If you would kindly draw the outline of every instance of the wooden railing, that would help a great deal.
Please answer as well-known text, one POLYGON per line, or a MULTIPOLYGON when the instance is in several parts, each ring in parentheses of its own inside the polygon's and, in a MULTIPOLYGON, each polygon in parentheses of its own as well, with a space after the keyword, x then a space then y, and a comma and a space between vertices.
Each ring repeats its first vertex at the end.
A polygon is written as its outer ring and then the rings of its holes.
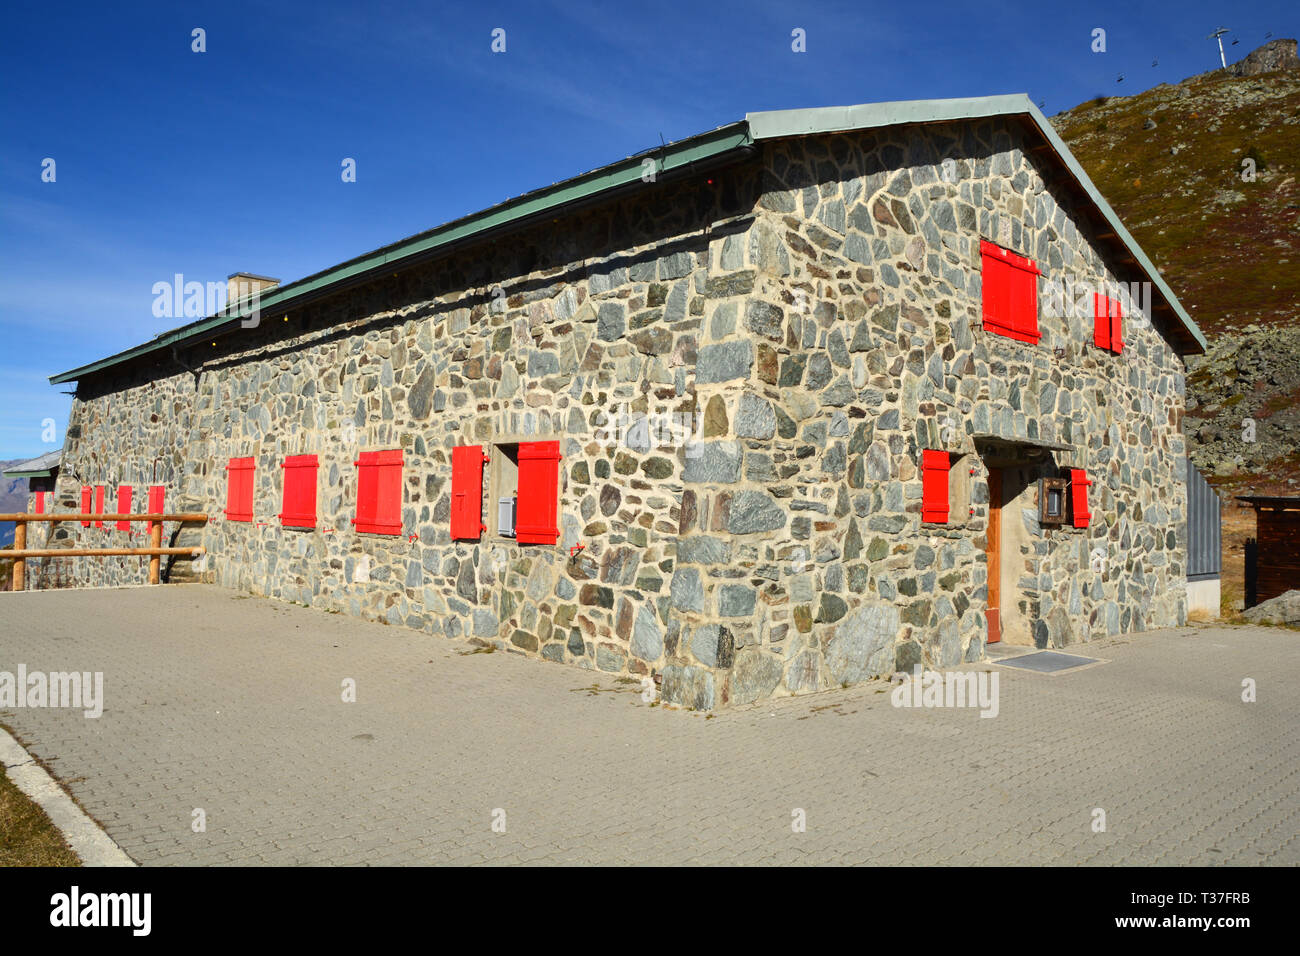
POLYGON ((84 513, 63 514, 14 513, 0 515, 0 522, 11 521, 16 523, 13 550, 0 552, 0 556, 13 558, 12 591, 24 590, 25 584, 25 560, 31 558, 133 556, 150 556, 149 584, 158 584, 160 577, 160 557, 167 555, 199 556, 206 550, 201 547, 162 548, 163 522, 207 522, 208 516, 204 513, 88 514, 84 513), (26 549, 27 524, 34 522, 60 522, 64 521, 101 522, 111 521, 150 522, 150 548, 60 548, 26 549))

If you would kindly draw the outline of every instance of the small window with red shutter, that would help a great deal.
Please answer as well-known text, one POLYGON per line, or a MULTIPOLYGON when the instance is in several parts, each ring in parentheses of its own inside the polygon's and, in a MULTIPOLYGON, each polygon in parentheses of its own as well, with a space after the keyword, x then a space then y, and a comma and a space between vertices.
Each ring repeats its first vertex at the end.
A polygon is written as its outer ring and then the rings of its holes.
POLYGON ((315 528, 316 521, 318 460, 316 455, 287 456, 282 466, 283 474, 282 511, 279 516, 283 527, 315 528))
POLYGON ((1084 469, 1070 469, 1070 476, 1072 513, 1073 527, 1078 528, 1088 528, 1090 520, 1090 515, 1088 499, 1088 490, 1090 482, 1084 469))
MULTIPOLYGON (((80 490, 81 510, 81 514, 92 514, 92 488, 89 486, 82 486, 80 490)), ((89 518, 81 521, 82 527, 89 527, 91 523, 89 518)))
POLYGON ((1094 298, 1094 342, 1098 347, 1116 354, 1121 353, 1123 346, 1122 327, 1123 323, 1122 306, 1118 299, 1095 293, 1094 298))
MULTIPOLYGON (((104 514, 105 492, 105 486, 101 485, 96 485, 94 492, 94 513, 98 515, 104 514)), ((93 525, 97 528, 102 528, 103 524, 102 520, 96 520, 93 525)))
POLYGON ((356 517, 352 520, 357 532, 390 535, 400 535, 402 528, 402 492, 403 450, 397 449, 361 453, 355 464, 358 470, 356 517))
POLYGON ((228 459, 228 491, 225 515, 228 521, 251 522, 253 507, 254 458, 250 457, 228 459))
MULTIPOLYGON (((122 514, 129 514, 131 510, 133 493, 132 485, 119 485, 117 493, 117 513, 122 514)), ((131 528, 131 523, 129 519, 116 521, 116 529, 129 532, 131 528)))
POLYGON ((928 523, 948 523, 950 510, 949 482, 951 458, 949 453, 945 451, 926 449, 922 451, 922 521, 928 523))
POLYGON ((1020 341, 1036 343, 1041 339, 1038 323, 1037 281, 1040 271, 1034 262, 986 240, 981 240, 981 264, 983 329, 1020 341))
POLYGON ((455 446, 452 450, 452 477, 450 531, 452 540, 479 540, 486 527, 482 521, 482 480, 484 463, 489 460, 480 445, 455 446))

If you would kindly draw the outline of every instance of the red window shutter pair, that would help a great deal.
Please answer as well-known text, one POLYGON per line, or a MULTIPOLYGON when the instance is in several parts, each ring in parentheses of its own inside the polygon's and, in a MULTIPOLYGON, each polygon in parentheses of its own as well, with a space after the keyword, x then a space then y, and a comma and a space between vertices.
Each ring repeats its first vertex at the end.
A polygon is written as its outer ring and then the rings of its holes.
POLYGON ((1122 307, 1120 301, 1098 293, 1094 294, 1095 344, 1099 347, 1117 354, 1121 353, 1123 348, 1122 331, 1122 307))
POLYGON ((355 464, 358 468, 358 485, 356 517, 352 520, 358 532, 392 535, 401 534, 403 450, 399 449, 361 453, 355 464))
MULTIPOLYGON (((152 485, 148 491, 148 512, 158 514, 164 513, 164 500, 165 490, 163 485, 152 485)), ((154 521, 148 521, 148 529, 151 533, 153 529, 154 521)))
POLYGON ((1021 341, 1036 343, 1041 339, 1038 323, 1037 294, 1037 279, 1041 272, 1032 260, 1013 253, 985 240, 981 240, 983 326, 986 330, 1021 341))
POLYGON ((318 466, 317 455, 307 455, 287 456, 282 466, 283 476, 282 511, 279 516, 282 526, 308 528, 314 528, 316 524, 317 482, 318 466))
MULTIPOLYGON (((89 486, 81 486, 81 514, 92 514, 92 488, 89 486)), ((81 520, 82 527, 89 527, 91 523, 89 519, 81 520)))
POLYGON ((1071 469, 1071 482, 1073 521, 1073 526, 1077 528, 1087 528, 1090 520, 1090 513, 1088 509, 1088 489, 1090 482, 1084 469, 1071 469))
POLYGON ((452 540, 478 540, 486 527, 482 522, 482 479, 483 465, 489 458, 483 454, 481 445, 455 446, 452 451, 451 536, 452 540))
POLYGON ((559 538, 558 521, 558 463, 561 459, 558 441, 520 443, 518 447, 518 490, 516 520, 516 540, 521 543, 555 544, 559 538))
POLYGON ((949 479, 950 457, 948 452, 926 449, 922 453, 922 521, 932 523, 947 523, 949 516, 949 479))
MULTIPOLYGON (((128 485, 119 485, 117 493, 117 510, 119 514, 129 514, 131 511, 133 492, 132 486, 128 485)), ((130 531, 130 519, 116 521, 116 529, 123 531, 130 531)))
POLYGON ((253 507, 254 457, 230 458, 228 465, 228 494, 225 515, 228 521, 252 522, 253 507))
MULTIPOLYGON (((94 490, 94 513, 100 515, 104 514, 105 490, 105 486, 97 485, 94 490)), ((102 528, 104 523, 100 520, 96 520, 94 524, 96 528, 102 528)))

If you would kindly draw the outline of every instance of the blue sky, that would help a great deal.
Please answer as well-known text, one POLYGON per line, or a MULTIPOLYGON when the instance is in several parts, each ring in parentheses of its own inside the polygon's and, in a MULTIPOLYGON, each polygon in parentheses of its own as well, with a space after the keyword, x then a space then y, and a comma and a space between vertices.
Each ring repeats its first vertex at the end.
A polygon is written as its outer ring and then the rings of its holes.
POLYGON ((1232 28, 1229 62, 1273 37, 1296 36, 1300 18, 1293 0, 1236 5, 1185 0, 1150 3, 899 3, 659 2, 644 4, 573 2, 315 3, 22 4, 9 7, 0 41, 0 459, 35 456, 55 446, 41 442, 42 420, 54 418, 60 445, 71 399, 46 378, 141 342, 185 320, 154 317, 152 286, 177 274, 206 283, 243 270, 289 281, 475 210, 648 148, 742 118, 747 111, 1027 91, 1050 115, 1098 94, 1130 93, 1215 67, 1218 48, 1204 36, 1220 24, 1232 28), (341 181, 343 158, 356 159, 357 182, 341 181), (1106 53, 1091 52, 1093 29, 1106 29, 1106 53), (191 51, 194 28, 206 32, 206 53, 191 51), (41 182, 42 161, 55 159, 56 181, 41 182), (490 50, 495 28, 505 29, 505 53, 490 50), (806 53, 791 50, 795 28, 806 31, 806 53))

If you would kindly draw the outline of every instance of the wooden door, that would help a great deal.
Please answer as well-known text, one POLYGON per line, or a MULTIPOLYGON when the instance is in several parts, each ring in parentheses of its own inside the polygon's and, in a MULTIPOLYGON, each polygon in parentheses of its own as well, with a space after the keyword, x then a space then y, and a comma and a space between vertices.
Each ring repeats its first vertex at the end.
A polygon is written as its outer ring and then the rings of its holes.
POLYGON ((986 538, 986 559, 988 575, 988 591, 986 615, 988 632, 987 643, 1001 642, 1000 599, 1001 590, 1000 568, 1002 498, 1002 473, 1000 469, 990 467, 988 477, 989 501, 989 517, 986 538))

